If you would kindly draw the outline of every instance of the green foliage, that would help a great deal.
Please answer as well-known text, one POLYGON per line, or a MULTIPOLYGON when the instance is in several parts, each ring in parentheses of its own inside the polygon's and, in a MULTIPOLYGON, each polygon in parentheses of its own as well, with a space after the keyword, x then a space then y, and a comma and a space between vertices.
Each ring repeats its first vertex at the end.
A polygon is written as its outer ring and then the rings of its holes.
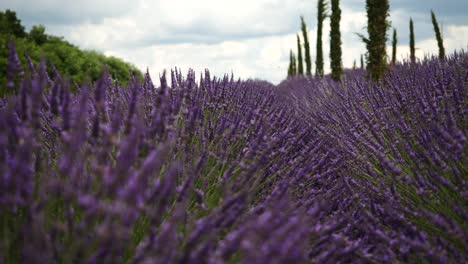
POLYGON ((392 65, 395 65, 396 63, 396 59, 397 43, 397 32, 395 28, 394 28, 393 32, 392 45, 392 65))
POLYGON ((410 17, 410 25, 409 23, 410 31, 410 59, 412 63, 415 63, 416 59, 415 54, 415 41, 414 28, 413 21, 410 17))
POLYGON ((364 57, 361 53, 360 60, 360 69, 363 70, 364 70, 364 57))
POLYGON ((342 73, 342 54, 341 43, 342 45, 341 39, 340 26, 341 14, 341 10, 339 6, 339 0, 331 0, 331 10, 330 29, 331 27, 330 34, 330 55, 331 71, 332 71, 331 75, 334 80, 340 80, 342 73))
POLYGON ((296 58, 294 52, 291 51, 291 55, 292 61, 291 66, 292 64, 291 71, 292 76, 293 76, 297 75, 297 69, 296 58))
POLYGON ((41 45, 47 42, 47 36, 45 33, 45 27, 42 25, 37 25, 33 26, 29 33, 29 38, 33 41, 38 45, 41 45))
POLYGON ((362 38, 366 44, 368 53, 367 67, 372 80, 380 80, 386 69, 386 60, 387 56, 386 51, 387 31, 390 26, 390 22, 386 19, 389 15, 389 0, 366 0, 366 8, 368 20, 367 30, 368 32, 368 39, 362 38))
POLYGON ((308 39, 308 34, 306 25, 303 17, 301 15, 301 28, 304 40, 305 57, 306 71, 307 75, 311 75, 311 64, 310 47, 308 39))
POLYGON ((290 61, 288 69, 288 78, 296 75, 298 70, 296 65, 296 60, 294 52, 291 49, 290 51, 290 61))
POLYGON ((439 50, 439 57, 442 61, 445 57, 445 51, 443 43, 443 39, 438 23, 434 12, 431 9, 431 14, 432 22, 434 29, 439 50))
POLYGON ((297 37, 297 41, 298 57, 298 67, 297 65, 298 74, 303 75, 304 73, 302 58, 302 52, 300 38, 298 33, 297 37))
POLYGON ((21 22, 16 16, 16 12, 7 9, 6 11, 2 12, 0 10, 0 34, 4 35, 8 35, 20 38, 26 37, 26 33, 24 28, 21 24, 21 22))
POLYGON ((8 10, 4 12, 0 12, 0 47, 0 84, 3 88, 6 82, 6 67, 8 55, 7 44, 10 40, 14 41, 17 49, 18 56, 24 68, 27 69, 27 63, 24 54, 27 53, 36 66, 43 58, 47 61, 49 68, 53 65, 63 76, 78 84, 82 83, 85 80, 96 81, 105 67, 113 77, 118 79, 120 83, 124 85, 128 83, 132 74, 136 77, 142 79, 143 75, 135 66, 125 62, 115 57, 108 57, 97 51, 88 51, 82 50, 60 37, 47 35, 45 27, 41 25, 37 25, 32 27, 29 33, 25 33, 20 20, 16 18, 16 13, 8 10))
POLYGON ((324 73, 324 61, 323 56, 322 39, 323 23, 327 16, 326 13, 326 9, 327 5, 325 1, 326 0, 319 0, 317 6, 317 33, 316 54, 316 76, 318 76, 323 77, 324 73))
POLYGON ((2 257, 7 260, 9 260, 13 263, 20 263, 21 248, 26 241, 22 240, 20 235, 22 226, 23 226, 27 219, 27 216, 24 208, 19 208, 16 213, 4 212, 0 212, 0 238, 5 248, 2 248, 3 252, 0 253, 0 262, 2 262, 2 257))

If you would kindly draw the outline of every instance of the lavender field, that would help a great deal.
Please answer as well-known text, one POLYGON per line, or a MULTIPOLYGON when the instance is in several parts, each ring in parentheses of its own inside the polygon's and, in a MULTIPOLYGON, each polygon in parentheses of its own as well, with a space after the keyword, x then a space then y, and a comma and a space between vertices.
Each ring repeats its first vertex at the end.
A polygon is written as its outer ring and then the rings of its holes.
POLYGON ((208 73, 182 72, 176 69, 160 76, 160 86, 156 88, 148 72, 141 83, 136 77, 124 88, 105 71, 96 83, 73 84, 52 69, 47 69, 45 62, 22 69, 14 49, 11 45, 8 64, 9 89, 18 92, 0 99, 0 263, 351 263, 466 263, 468 243, 468 157, 466 133, 468 129, 468 55, 462 52, 448 56, 446 60, 432 59, 394 65, 379 82, 368 80, 363 70, 346 70, 341 83, 328 78, 292 77, 275 86, 267 82, 236 79, 232 76, 213 77, 208 73))

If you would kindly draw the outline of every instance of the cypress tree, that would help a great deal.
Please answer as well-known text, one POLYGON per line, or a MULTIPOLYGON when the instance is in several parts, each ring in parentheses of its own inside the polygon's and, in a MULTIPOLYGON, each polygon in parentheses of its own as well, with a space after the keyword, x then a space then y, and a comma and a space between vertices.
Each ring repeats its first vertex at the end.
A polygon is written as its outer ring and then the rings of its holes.
POLYGON ((289 63, 287 77, 291 77, 292 75, 292 50, 290 50, 289 63))
MULTIPOLYGON (((364 60, 366 63, 369 59, 369 55, 367 52, 364 56, 364 60)), ((364 64, 364 69, 367 71, 369 69, 367 63, 364 64)))
POLYGON ((303 17, 301 15, 301 28, 303 36, 304 41, 305 57, 306 71, 307 75, 311 75, 311 65, 310 48, 307 33, 307 28, 303 17))
POLYGON ((292 61, 291 66, 292 64, 291 71, 291 75, 294 76, 297 74, 296 59, 294 52, 291 51, 292 55, 292 61))
POLYGON ((322 77, 324 73, 324 63, 323 56, 322 41, 322 37, 323 23, 326 18, 326 4, 325 0, 320 0, 318 1, 317 10, 317 33, 316 54, 316 76, 318 76, 322 77))
POLYGON ((364 70, 364 59, 362 54, 361 53, 360 60, 360 69, 363 70, 364 70))
POLYGON ((411 63, 415 63, 416 59, 415 54, 415 44, 414 27, 412 18, 410 18, 410 25, 409 23, 410 29, 410 57, 411 63))
POLYGON ((356 65, 356 61, 354 58, 353 64, 353 68, 351 69, 355 70, 357 66, 356 65))
POLYGON ((392 65, 395 65, 396 63, 396 59, 397 43, 397 32, 395 28, 394 28, 393 32, 392 47, 392 65))
POLYGON ((366 0, 366 8, 368 20, 367 30, 368 32, 368 39, 362 38, 366 44, 368 52, 367 66, 370 76, 373 80, 379 80, 386 69, 386 60, 387 56, 386 52, 387 30, 389 28, 390 24, 387 18, 389 15, 389 0, 366 0))
POLYGON ((440 59, 444 59, 445 57, 445 51, 443 43, 443 40, 438 23, 434 12, 431 10, 432 23, 433 25, 439 50, 439 57, 440 59))
POLYGON ((330 55, 331 71, 332 71, 331 75, 334 80, 340 80, 342 72, 342 61, 341 38, 340 29, 341 11, 339 5, 339 0, 331 0, 331 8, 332 14, 331 12, 330 27, 330 55))
POLYGON ((303 75, 304 73, 303 67, 302 54, 301 44, 299 34, 297 34, 297 40, 298 58, 298 64, 297 71, 298 69, 298 74, 303 75))

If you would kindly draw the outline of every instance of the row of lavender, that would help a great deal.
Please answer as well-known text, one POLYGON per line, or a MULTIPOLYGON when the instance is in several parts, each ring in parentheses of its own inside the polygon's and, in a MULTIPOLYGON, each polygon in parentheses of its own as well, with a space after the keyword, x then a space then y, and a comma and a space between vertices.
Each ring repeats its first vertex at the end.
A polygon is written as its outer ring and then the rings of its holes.
POLYGON ((360 72, 350 73, 342 85, 327 80, 291 79, 276 87, 259 81, 236 81, 232 78, 212 78, 207 72, 196 80, 193 70, 184 76, 177 70, 171 72, 170 85, 164 74, 160 79, 161 87, 155 88, 148 73, 143 83, 133 80, 128 87, 120 87, 106 72, 97 83, 73 87, 55 70, 49 77, 44 63, 24 70, 15 63, 13 54, 10 58, 11 77, 15 70, 18 94, 0 100, 0 262, 21 263, 301 263, 311 260, 318 263, 357 262, 374 262, 385 263, 402 261, 459 262, 468 259, 463 249, 467 248, 466 205, 467 158, 465 133, 468 123, 466 119, 467 55, 457 55, 443 63, 433 60, 420 65, 398 65, 381 84, 368 83, 360 72))
MULTIPOLYGON (((278 90, 292 114, 312 126, 322 140, 336 146, 339 156, 345 161, 343 178, 349 191, 353 193, 341 217, 352 215, 347 224, 353 227, 342 233, 350 240, 371 246, 372 250, 386 250, 386 262, 420 262, 424 260, 430 263, 463 263, 467 261, 468 235, 468 155, 466 134, 468 130, 468 56, 464 53, 458 53, 443 61, 435 58, 429 58, 417 64, 407 63, 394 66, 378 84, 366 81, 366 73, 360 70, 345 72, 346 78, 341 84, 326 78, 322 80, 298 78, 280 84, 278 90)), ((361 245, 357 250, 360 257, 367 253, 361 245)))
POLYGON ((108 263, 126 262, 131 263, 219 263, 237 261, 252 263, 304 262, 311 244, 308 240, 314 233, 317 239, 330 236, 333 220, 322 227, 322 207, 326 206, 325 199, 318 199, 311 193, 297 193, 292 187, 302 185, 314 174, 331 175, 339 166, 339 161, 327 147, 314 139, 313 132, 278 106, 273 87, 268 83, 211 78, 208 72, 197 81, 192 71, 184 78, 179 71, 172 71, 170 88, 164 75, 160 79, 161 86, 156 90, 148 74, 142 84, 135 80, 127 87, 120 87, 106 74, 94 85, 84 84, 73 93, 67 81, 55 71, 48 76, 45 63, 22 70, 14 60, 17 56, 11 55, 10 79, 14 80, 12 72, 17 72, 18 94, 2 99, 0 111, 0 150, 1 256, 6 262, 39 263, 73 263, 77 262, 108 263), (294 195, 300 195, 304 199, 298 200, 294 195))

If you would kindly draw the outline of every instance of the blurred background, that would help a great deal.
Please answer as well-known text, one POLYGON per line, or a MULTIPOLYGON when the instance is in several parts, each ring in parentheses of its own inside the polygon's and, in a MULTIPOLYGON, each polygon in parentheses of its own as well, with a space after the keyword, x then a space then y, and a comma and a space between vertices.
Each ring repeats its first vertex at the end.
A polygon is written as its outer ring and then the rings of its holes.
MULTIPOLYGON (((34 25, 44 25, 46 34, 59 36, 83 49, 99 51, 109 56, 115 56, 133 64, 143 72, 149 67, 150 73, 156 74, 174 66, 181 67, 184 73, 191 67, 198 73, 207 67, 215 76, 233 72, 236 77, 265 79, 276 84, 285 79, 289 61, 289 51, 296 46, 296 33, 300 33, 300 16, 303 15, 308 28, 312 61, 315 61, 315 48, 317 21, 317 0, 202 0, 196 1, 176 0, 36 0, 1 0, 0 10, 10 9, 16 13, 28 33, 34 25)), ((466 49, 468 42, 468 7, 465 0, 395 0, 390 2, 392 27, 398 29, 398 59, 407 58, 409 53, 409 32, 408 23, 411 16, 414 21, 417 57, 437 53, 437 46, 431 22, 430 12, 431 8, 436 12, 441 25, 447 54, 451 54, 454 50, 466 49)), ((360 55, 365 53, 365 46, 355 33, 366 33, 367 20, 365 10, 365 1, 353 0, 342 0, 341 5, 342 13, 341 26, 343 57, 343 67, 351 68, 354 60, 359 61, 360 55)), ((329 19, 324 21, 323 36, 323 44, 325 73, 330 72, 329 57, 329 19)), ((388 49, 390 49, 391 32, 389 31, 388 49)))

